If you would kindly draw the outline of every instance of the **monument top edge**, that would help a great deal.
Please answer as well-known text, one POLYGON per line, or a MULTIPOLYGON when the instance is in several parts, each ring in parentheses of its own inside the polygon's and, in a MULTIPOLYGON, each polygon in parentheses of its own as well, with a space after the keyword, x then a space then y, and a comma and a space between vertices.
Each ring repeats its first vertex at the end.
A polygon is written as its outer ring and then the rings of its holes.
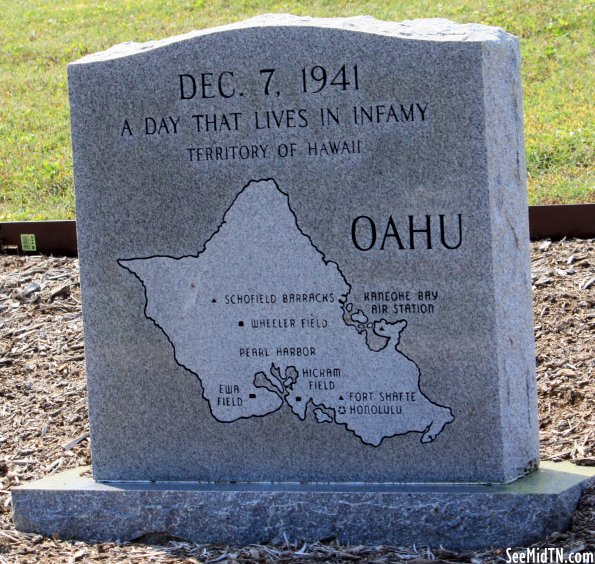
POLYGON ((517 38, 501 28, 474 23, 462 24, 441 18, 426 18, 397 22, 379 20, 371 16, 364 16, 329 18, 319 18, 286 14, 264 14, 239 22, 190 32, 168 38, 140 43, 130 41, 115 45, 106 50, 87 55, 69 65, 75 65, 106 61, 135 55, 174 44, 214 34, 248 29, 274 27, 311 28, 334 29, 418 41, 447 42, 508 42, 517 38))

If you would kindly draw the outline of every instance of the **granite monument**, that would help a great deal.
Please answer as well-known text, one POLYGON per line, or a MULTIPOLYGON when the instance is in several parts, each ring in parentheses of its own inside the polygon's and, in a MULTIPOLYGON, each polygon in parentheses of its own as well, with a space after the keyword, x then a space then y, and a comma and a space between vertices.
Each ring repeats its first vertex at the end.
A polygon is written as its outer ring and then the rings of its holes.
MULTIPOLYGON (((125 43, 73 63, 68 67, 94 479, 98 482, 145 481, 189 482, 191 489, 210 482, 509 483, 534 471, 538 464, 538 436, 518 39, 497 28, 428 19, 394 24, 365 17, 328 20, 267 15, 246 22, 146 44, 125 43)), ((387 491, 378 485, 344 494, 358 504, 368 495, 383 516, 398 512, 401 502, 386 501, 387 491)), ((356 535, 348 517, 336 533, 349 540, 395 541, 388 532, 356 535)), ((271 488, 262 494, 261 512, 301 490, 271 488)), ((301 494, 338 503, 346 502, 335 490, 309 491, 301 494)), ((312 538, 310 529, 286 523, 293 535, 312 538)), ((425 492, 428 512, 437 505, 434 489, 425 492)), ((243 515, 243 527, 268 535, 243 515)))
POLYGON ((517 40, 499 29, 432 21, 395 24, 368 19, 316 20, 276 16, 151 44, 125 44, 69 65, 69 79, 79 241, 95 479, 104 480, 293 480, 509 482, 533 469, 538 459, 537 426, 521 108, 517 40))

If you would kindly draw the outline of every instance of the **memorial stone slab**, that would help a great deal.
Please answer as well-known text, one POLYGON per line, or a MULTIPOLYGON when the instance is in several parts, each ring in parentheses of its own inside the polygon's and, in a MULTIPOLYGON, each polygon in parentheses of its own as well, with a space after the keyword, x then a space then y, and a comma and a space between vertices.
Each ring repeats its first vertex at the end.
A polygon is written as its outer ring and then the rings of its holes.
POLYGON ((286 539, 312 541, 333 536, 348 543, 427 544, 463 549, 526 543, 567 526, 581 492, 594 478, 592 470, 550 464, 537 471, 538 439, 518 41, 500 29, 431 19, 391 24, 365 17, 325 20, 276 15, 147 44, 123 44, 68 66, 93 466, 93 479, 78 469, 13 489, 14 522, 19 530, 89 540, 133 540, 155 532, 198 542, 247 543, 286 539))
POLYGON ((268 15, 238 24, 145 44, 128 43, 79 60, 68 67, 94 477, 99 480, 397 481, 508 482, 533 470, 539 460, 518 40, 501 29, 436 20, 389 23, 366 17, 324 20, 268 15))

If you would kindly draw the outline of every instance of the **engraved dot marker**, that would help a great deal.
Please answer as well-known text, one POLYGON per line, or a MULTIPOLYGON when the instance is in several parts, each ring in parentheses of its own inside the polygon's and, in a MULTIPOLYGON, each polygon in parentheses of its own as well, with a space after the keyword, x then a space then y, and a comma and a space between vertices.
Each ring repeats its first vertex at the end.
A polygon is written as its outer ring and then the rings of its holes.
POLYGON ((303 401, 301 400, 303 399, 299 396, 296 396, 296 398, 295 398, 297 402, 303 401))
POLYGON ((256 394, 252 393, 250 393, 249 396, 249 398, 254 399, 256 398, 256 394))
POLYGON ((241 327, 245 326, 244 325, 244 322, 243 321, 239 321, 238 325, 241 327))

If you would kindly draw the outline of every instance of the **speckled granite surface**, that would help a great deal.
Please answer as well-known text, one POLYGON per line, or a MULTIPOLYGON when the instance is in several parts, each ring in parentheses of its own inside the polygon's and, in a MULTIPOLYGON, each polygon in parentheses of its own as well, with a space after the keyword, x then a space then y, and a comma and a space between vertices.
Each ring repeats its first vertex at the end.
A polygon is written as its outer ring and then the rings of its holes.
POLYGON ((266 15, 240 24, 143 45, 125 44, 69 65, 69 78, 79 246, 94 474, 100 480, 434 481, 506 482, 535 468, 538 453, 518 41, 500 29, 435 20, 387 24, 370 18, 321 20, 266 15))

